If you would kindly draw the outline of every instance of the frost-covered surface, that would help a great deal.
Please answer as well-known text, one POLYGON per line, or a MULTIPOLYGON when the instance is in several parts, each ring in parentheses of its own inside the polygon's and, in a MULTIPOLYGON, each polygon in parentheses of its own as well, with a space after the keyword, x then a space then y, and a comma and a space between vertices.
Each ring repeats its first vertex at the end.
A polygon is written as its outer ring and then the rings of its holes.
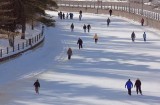
POLYGON ((29 41, 28 43, 27 40, 30 39, 34 38, 34 40, 36 36, 40 34, 41 34, 41 30, 40 26, 35 28, 34 30, 30 30, 32 29, 28 26, 27 26, 26 30, 27 28, 25 35, 26 33, 25 38, 26 39, 21 39, 21 35, 16 36, 15 39, 14 47, 14 51, 13 52, 13 47, 9 46, 9 44, 8 39, 0 39, 0 50, 2 50, 2 57, 0 57, 1 58, 7 57, 18 53, 28 49, 33 46, 40 42, 43 38, 45 36, 41 36, 40 40, 39 38, 38 41, 35 42, 35 39, 33 43, 32 41, 32 45, 29 45, 29 41), (7 51, 7 47, 8 49, 8 54, 7 51))
MULTIPOLYGON (((159 79, 160 71, 159 67, 160 59, 160 38, 159 31, 146 27, 127 19, 114 16, 110 17, 111 21, 111 25, 107 28, 106 21, 109 15, 103 15, 87 13, 83 14, 82 22, 78 20, 78 14, 75 12, 73 20, 60 20, 56 18, 56 28, 49 28, 45 29, 45 41, 38 49, 27 52, 15 59, 0 64, 0 105, 159 105, 160 101, 160 88, 159 79), (133 84, 136 78, 140 78, 142 82, 142 86, 143 96, 139 95, 136 95, 135 88, 132 89, 132 96, 129 96, 124 86, 126 81, 130 78, 133 84), (37 77, 41 84, 40 93, 39 95, 35 94, 33 84, 37 77), (69 46, 73 49, 73 55, 71 60, 67 60, 66 52, 69 46), (84 33, 82 27, 85 24, 91 24, 91 33, 84 33), (77 44, 77 40, 80 36, 84 42, 84 48, 79 50, 77 44), (130 38, 131 31, 135 31, 136 37, 136 41, 133 43, 130 38), (96 32, 99 37, 98 44, 94 43, 93 37, 96 32), (142 35, 144 31, 147 33, 147 42, 143 42, 142 35), (74 22, 75 28, 74 32, 70 32, 70 24, 74 22)), ((51 15, 58 15, 55 12, 51 15)))

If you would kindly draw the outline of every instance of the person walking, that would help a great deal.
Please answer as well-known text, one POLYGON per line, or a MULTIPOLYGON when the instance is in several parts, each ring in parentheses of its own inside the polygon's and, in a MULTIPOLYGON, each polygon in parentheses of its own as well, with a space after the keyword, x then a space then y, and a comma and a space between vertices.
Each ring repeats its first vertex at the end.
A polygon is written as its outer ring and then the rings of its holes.
POLYGON ((82 18, 82 10, 80 10, 79 13, 79 20, 83 19, 82 18))
POLYGON ((68 60, 70 60, 72 55, 72 49, 70 48, 69 47, 67 52, 68 56, 68 60))
POLYGON ((93 38, 95 41, 96 44, 98 40, 98 36, 96 32, 93 38))
POLYGON ((79 19, 81 22, 82 17, 81 13, 80 15, 79 13, 79 19))
POLYGON ((125 87, 126 89, 126 86, 128 90, 128 94, 131 95, 131 90, 133 86, 133 84, 130 79, 126 82, 125 87))
POLYGON ((142 18, 141 20, 141 24, 143 27, 144 23, 144 18, 142 18))
POLYGON ((38 80, 38 78, 34 84, 33 84, 35 88, 35 91, 38 95, 39 93, 40 84, 38 80))
POLYGON ((144 31, 143 36, 143 38, 146 43, 146 33, 144 31))
POLYGON ((74 24, 72 23, 70 27, 72 32, 74 29, 74 24))
POLYGON ((89 23, 87 26, 88 32, 90 32, 91 26, 89 23))
POLYGON ((83 42, 81 38, 79 38, 77 42, 78 45, 79 43, 79 49, 84 47, 82 45, 83 43, 83 42))
POLYGON ((111 21, 108 17, 107 21, 107 25, 108 27, 111 21))
POLYGON ((134 31, 133 31, 131 35, 132 42, 134 42, 136 37, 134 31))
POLYGON ((84 23, 83 30, 84 28, 84 32, 86 32, 86 28, 87 28, 85 24, 84 23))
POLYGON ((112 9, 110 9, 109 11, 110 17, 112 14, 112 9))
POLYGON ((138 95, 139 92, 142 96, 141 84, 141 81, 137 78, 137 80, 135 82, 134 87, 136 87, 136 91, 138 95))

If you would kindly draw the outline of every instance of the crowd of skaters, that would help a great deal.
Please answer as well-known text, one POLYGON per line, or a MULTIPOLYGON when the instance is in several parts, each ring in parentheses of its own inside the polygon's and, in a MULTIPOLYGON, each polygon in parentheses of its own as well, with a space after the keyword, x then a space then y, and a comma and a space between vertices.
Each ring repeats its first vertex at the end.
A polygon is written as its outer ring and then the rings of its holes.
MULTIPOLYGON (((73 13, 67 13, 66 16, 64 12, 63 14, 60 10, 60 12, 58 12, 58 17, 61 19, 68 19, 70 16, 70 19, 73 19, 73 13)), ((134 87, 136 87, 136 92, 137 94, 141 94, 142 96, 141 83, 140 79, 137 79, 135 82, 134 87)), ((130 96, 132 92, 131 91, 132 87, 133 89, 133 84, 131 80, 129 78, 125 85, 125 89, 126 88, 128 89, 128 93, 130 96)), ((38 95, 39 93, 40 84, 38 80, 38 78, 34 84, 33 84, 35 88, 35 91, 38 95)), ((68 59, 69 60, 70 60, 72 55, 73 55, 73 52, 71 48, 69 47, 67 51, 68 59)), ((89 32, 90 32, 91 26, 90 24, 86 25, 85 23, 83 26, 84 33, 85 32, 86 32, 87 29, 88 31, 89 32)), ((77 43, 79 47, 79 49, 83 48, 83 40, 80 38, 79 37, 77 43)), ((131 34, 132 43, 133 41, 134 43, 136 36, 134 30, 131 34)), ((93 38, 95 43, 97 43, 98 39, 98 36, 96 32, 93 38)), ((79 14, 79 20, 81 20, 82 16, 82 12, 80 9, 79 14)), ((72 23, 70 27, 72 32, 74 29, 74 24, 72 23)), ((146 41, 146 34, 144 31, 143 36, 143 40, 146 41)), ((107 21, 107 25, 108 27, 111 21, 108 17, 107 21)), ((141 25, 144 26, 144 20, 142 17, 141 21, 141 25)), ((111 17, 112 15, 112 11, 110 8, 109 13, 111 17)))
MULTIPOLYGON (((88 32, 90 32, 91 26, 90 24, 86 25, 85 23, 83 26, 84 33, 85 31, 86 33, 88 29, 88 32)), ((131 38, 132 42, 135 42, 136 36, 135 32, 133 31, 131 34, 131 38)), ((83 48, 82 47, 83 42, 81 38, 79 38, 77 44, 79 45, 79 49, 83 48), (80 40, 82 41, 79 41, 80 40)), ((95 42, 96 44, 98 40, 98 36, 96 32, 95 35, 93 39, 95 40, 95 42)), ((107 26, 109 26, 111 22, 111 19, 108 17, 106 21, 107 21, 107 26)), ((146 32, 143 33, 143 39, 145 43, 146 41, 146 32)), ((74 24, 72 23, 70 27, 72 32, 74 29, 74 24)), ((82 18, 82 10, 80 10, 79 13, 79 18, 81 16, 82 18)), ((141 22, 142 27, 144 24, 144 20, 142 17, 141 22)), ((110 16, 112 16, 112 9, 110 9, 109 12, 110 16)), ((79 20, 81 20, 80 18, 79 20)), ((69 49, 71 49, 70 47, 69 49)))

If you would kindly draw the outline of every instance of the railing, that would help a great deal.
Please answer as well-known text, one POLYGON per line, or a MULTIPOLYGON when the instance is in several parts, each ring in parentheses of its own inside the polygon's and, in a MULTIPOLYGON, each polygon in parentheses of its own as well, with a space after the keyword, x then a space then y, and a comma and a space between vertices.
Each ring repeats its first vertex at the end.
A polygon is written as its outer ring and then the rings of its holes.
POLYGON ((59 2, 58 0, 58 5, 64 7, 62 6, 77 7, 85 7, 86 9, 89 8, 96 8, 98 13, 98 9, 111 9, 121 11, 126 11, 126 12, 135 14, 143 16, 147 18, 153 19, 156 20, 158 20, 159 22, 160 18, 160 13, 159 13, 160 11, 156 10, 152 10, 154 9, 150 6, 144 5, 142 7, 142 4, 131 3, 125 2, 108 2, 100 1, 102 2, 92 1, 76 1, 66 0, 68 1, 64 0, 60 0, 59 2))
POLYGON ((13 46, 15 47, 7 47, 4 49, 0 49, 0 61, 4 61, 3 60, 11 58, 20 54, 36 46, 41 42, 44 40, 43 30, 42 28, 42 32, 39 34, 29 39, 27 39, 23 42, 19 43, 16 45, 13 46))

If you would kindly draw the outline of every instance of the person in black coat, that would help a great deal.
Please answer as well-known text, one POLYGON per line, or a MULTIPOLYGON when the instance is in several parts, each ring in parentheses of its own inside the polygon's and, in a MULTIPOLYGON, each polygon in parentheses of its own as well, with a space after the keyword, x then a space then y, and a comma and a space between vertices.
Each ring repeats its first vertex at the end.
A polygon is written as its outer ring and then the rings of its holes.
POLYGON ((134 34, 134 30, 131 35, 132 42, 134 42, 136 37, 135 32, 134 34))
POLYGON ((135 82, 134 88, 135 86, 136 88, 137 95, 139 92, 142 96, 141 84, 141 82, 138 78, 135 82))
POLYGON ((84 28, 84 32, 86 32, 86 28, 87 28, 85 24, 84 23, 83 30, 84 28))
POLYGON ((112 14, 112 9, 110 9, 109 11, 110 17, 112 14))
POLYGON ((78 45, 79 43, 79 49, 84 47, 82 46, 83 42, 82 39, 79 38, 77 42, 78 45))
POLYGON ((87 26, 88 32, 90 32, 91 26, 89 23, 87 26))
POLYGON ((111 21, 108 17, 107 21, 107 25, 108 27, 111 21))
POLYGON ((38 78, 34 84, 33 84, 35 88, 35 92, 39 94, 40 82, 39 84, 38 78))
POLYGON ((72 32, 74 29, 74 24, 72 23, 70 27, 72 32))

